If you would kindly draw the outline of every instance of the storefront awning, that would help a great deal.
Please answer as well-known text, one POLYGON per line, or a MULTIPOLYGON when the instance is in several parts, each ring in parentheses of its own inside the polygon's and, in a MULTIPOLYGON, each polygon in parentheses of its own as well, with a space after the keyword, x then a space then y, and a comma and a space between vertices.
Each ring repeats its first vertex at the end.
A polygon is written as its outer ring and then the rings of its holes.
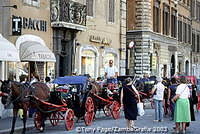
POLYGON ((19 52, 21 61, 31 61, 48 62, 56 62, 56 60, 55 56, 51 50, 46 46, 40 43, 41 42, 31 41, 26 41, 21 44, 20 43, 19 52))
POLYGON ((20 61, 19 54, 14 44, 13 44, 9 41, 6 39, 0 34, 0 61, 20 61))

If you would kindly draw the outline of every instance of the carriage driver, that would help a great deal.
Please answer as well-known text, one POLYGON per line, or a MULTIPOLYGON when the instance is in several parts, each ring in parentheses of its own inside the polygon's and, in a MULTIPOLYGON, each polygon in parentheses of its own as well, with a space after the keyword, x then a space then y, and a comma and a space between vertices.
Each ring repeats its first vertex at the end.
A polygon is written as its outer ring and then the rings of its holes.
POLYGON ((107 79, 107 83, 115 83, 116 84, 117 83, 117 79, 116 79, 118 75, 118 69, 114 66, 113 65, 113 60, 109 60, 109 66, 105 68, 105 78, 107 79))

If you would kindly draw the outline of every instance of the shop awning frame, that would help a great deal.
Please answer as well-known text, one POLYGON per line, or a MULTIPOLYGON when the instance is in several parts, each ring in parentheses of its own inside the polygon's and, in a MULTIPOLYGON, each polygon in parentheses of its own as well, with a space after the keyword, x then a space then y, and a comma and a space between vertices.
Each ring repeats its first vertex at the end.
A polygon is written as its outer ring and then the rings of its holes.
POLYGON ((25 62, 29 61, 38 62, 56 62, 56 59, 54 54, 47 46, 44 41, 44 40, 37 36, 29 34, 27 34, 19 37, 16 42, 16 46, 19 52, 20 60, 25 62))
POLYGON ((23 42, 20 46, 19 52, 21 61, 29 61, 46 62, 56 62, 56 60, 55 56, 52 52, 48 47, 43 45, 38 42, 32 41, 25 41, 27 42, 23 42))
POLYGON ((18 53, 17 49, 14 44, 9 41, 0 34, 0 61, 8 61, 19 62, 20 60, 19 55, 19 51, 18 53))

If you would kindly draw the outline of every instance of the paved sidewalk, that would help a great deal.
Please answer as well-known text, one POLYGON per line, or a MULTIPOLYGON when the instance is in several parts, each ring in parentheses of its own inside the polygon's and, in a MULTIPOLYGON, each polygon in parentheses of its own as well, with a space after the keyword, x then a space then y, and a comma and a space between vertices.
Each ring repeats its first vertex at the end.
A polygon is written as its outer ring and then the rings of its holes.
MULTIPOLYGON (((12 124, 12 117, 8 117, 10 118, 0 119, 0 134, 2 134, 10 132, 12 124)), ((16 132, 18 130, 22 130, 23 128, 23 122, 19 117, 16 122, 15 128, 16 132)), ((28 118, 27 120, 26 127, 27 125, 27 129, 35 127, 34 126, 33 118, 28 118)))

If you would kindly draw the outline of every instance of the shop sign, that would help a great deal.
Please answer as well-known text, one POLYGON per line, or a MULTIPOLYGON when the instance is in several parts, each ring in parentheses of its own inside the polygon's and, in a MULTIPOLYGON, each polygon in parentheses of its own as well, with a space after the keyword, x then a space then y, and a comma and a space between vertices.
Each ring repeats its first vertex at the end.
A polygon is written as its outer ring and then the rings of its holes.
POLYGON ((96 35, 91 35, 89 39, 92 43, 93 42, 106 45, 110 45, 112 42, 112 40, 105 37, 95 36, 96 35))
POLYGON ((12 35, 21 35, 21 31, 22 21, 20 17, 13 16, 12 19, 12 35))
POLYGON ((157 67, 157 57, 156 56, 152 56, 152 69, 156 69, 157 67))
POLYGON ((12 27, 13 35, 17 35, 15 34, 19 35, 22 33, 17 31, 21 31, 21 28, 25 29, 29 29, 33 30, 46 32, 47 30, 47 21, 43 20, 40 20, 29 18, 17 16, 15 16, 13 14, 12 19, 12 27))

